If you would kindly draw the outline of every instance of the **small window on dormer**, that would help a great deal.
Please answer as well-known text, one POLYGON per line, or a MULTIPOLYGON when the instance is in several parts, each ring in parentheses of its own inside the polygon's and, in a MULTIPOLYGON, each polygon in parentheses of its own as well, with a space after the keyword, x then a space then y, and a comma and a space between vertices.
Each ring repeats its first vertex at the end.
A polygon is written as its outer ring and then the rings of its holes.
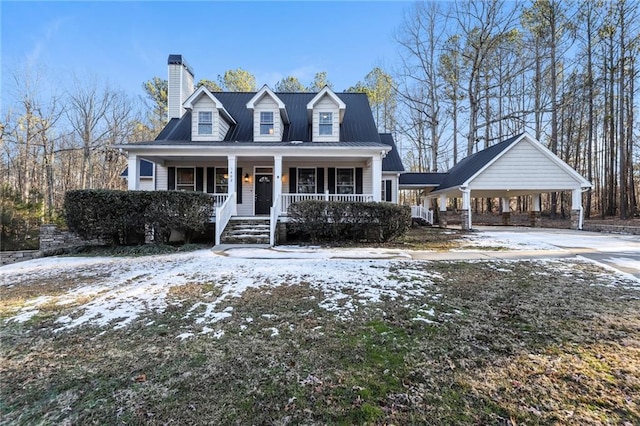
POLYGON ((274 116, 273 112, 260 112, 260 135, 274 135, 274 116))
POLYGON ((332 119, 332 112, 319 112, 319 135, 324 136, 333 136, 332 119))
POLYGON ((198 135, 211 135, 213 130, 212 127, 212 111, 202 111, 198 113, 198 135))

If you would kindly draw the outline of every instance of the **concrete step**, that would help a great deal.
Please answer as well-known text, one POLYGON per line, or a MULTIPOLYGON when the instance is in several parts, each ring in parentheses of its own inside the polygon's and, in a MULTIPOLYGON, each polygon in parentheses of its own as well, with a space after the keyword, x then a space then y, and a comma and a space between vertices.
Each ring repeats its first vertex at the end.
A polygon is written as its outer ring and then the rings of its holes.
POLYGON ((270 223, 269 219, 243 218, 230 220, 221 237, 221 244, 269 244, 270 240, 270 223))

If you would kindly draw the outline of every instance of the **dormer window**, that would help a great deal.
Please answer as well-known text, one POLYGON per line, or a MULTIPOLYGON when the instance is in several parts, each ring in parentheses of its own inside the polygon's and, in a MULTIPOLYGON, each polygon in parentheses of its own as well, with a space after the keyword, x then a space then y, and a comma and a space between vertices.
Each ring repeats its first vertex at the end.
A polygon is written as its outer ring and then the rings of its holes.
POLYGON ((324 136, 333 136, 333 129, 332 112, 319 112, 319 135, 324 136))
POLYGON ((260 135, 274 135, 274 112, 260 112, 260 135))
POLYGON ((212 135, 213 129, 212 111, 200 111, 198 114, 198 135, 212 135))

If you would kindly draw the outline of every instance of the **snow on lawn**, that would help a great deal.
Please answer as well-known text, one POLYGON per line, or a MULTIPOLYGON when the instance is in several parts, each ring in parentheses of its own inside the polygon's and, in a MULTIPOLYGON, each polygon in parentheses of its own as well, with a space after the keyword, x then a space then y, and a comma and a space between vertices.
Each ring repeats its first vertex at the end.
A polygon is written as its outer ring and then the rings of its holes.
MULTIPOLYGON (((67 315, 56 318, 57 332, 84 325, 111 326, 117 329, 126 326, 146 312, 163 312, 167 307, 167 296, 171 287, 189 284, 211 284, 221 287, 220 295, 211 303, 197 302, 190 307, 185 317, 201 327, 215 323, 233 315, 232 298, 239 296, 248 288, 306 283, 324 294, 319 306, 343 318, 348 318, 358 305, 379 301, 383 298, 406 299, 425 294, 432 279, 438 275, 415 270, 405 271, 400 267, 392 273, 389 269, 394 262, 379 257, 403 257, 400 252, 386 253, 371 249, 360 250, 360 259, 344 259, 355 257, 358 250, 312 250, 309 258, 309 248, 300 249, 299 254, 293 247, 280 250, 258 249, 229 250, 226 256, 203 250, 188 253, 127 258, 71 257, 53 257, 9 265, 0 269, 0 285, 10 286, 22 283, 55 279, 60 276, 73 277, 78 286, 54 297, 56 305, 67 305, 89 296, 88 301, 76 307, 67 315)), ((30 300, 10 321, 25 321, 37 314, 40 304, 52 303, 51 297, 40 300, 30 300)), ((187 333, 179 338, 188 338, 187 333)))

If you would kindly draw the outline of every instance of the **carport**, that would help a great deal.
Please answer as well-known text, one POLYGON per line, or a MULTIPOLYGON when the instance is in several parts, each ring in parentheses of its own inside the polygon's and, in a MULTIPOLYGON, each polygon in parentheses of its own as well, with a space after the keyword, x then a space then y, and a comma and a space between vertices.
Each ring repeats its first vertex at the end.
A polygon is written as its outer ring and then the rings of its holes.
MULTIPOLYGON (((530 216, 534 226, 541 213, 540 194, 550 192, 572 191, 571 220, 573 229, 582 229, 583 219, 582 193, 590 188, 591 184, 572 168, 534 138, 527 134, 523 133, 478 152, 462 160, 446 173, 422 173, 424 196, 424 209, 431 209, 431 200, 438 199, 441 220, 445 217, 448 199, 461 198, 461 219, 462 229, 472 229, 472 217, 471 202, 472 198, 501 198, 502 211, 509 212, 510 198, 521 196, 531 197, 531 207, 530 216)), ((407 181, 401 176, 400 189, 409 189, 411 180, 417 184, 420 177, 412 176, 407 181)))

